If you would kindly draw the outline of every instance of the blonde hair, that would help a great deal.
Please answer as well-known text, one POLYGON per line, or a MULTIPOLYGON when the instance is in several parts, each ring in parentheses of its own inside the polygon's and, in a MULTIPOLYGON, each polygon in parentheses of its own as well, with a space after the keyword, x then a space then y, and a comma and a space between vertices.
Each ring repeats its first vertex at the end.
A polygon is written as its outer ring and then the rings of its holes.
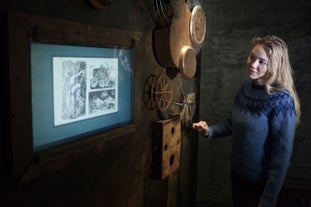
POLYGON ((264 49, 268 57, 268 68, 266 76, 267 80, 265 84, 266 89, 268 93, 273 93, 279 91, 287 90, 289 94, 290 94, 294 101, 295 110, 296 114, 296 127, 298 127, 300 123, 301 110, 299 98, 296 91, 292 74, 293 72, 289 60, 288 49, 286 44, 283 40, 278 37, 273 35, 269 36, 262 37, 257 37, 253 38, 252 43, 252 47, 255 47, 257 45, 261 45, 264 49))

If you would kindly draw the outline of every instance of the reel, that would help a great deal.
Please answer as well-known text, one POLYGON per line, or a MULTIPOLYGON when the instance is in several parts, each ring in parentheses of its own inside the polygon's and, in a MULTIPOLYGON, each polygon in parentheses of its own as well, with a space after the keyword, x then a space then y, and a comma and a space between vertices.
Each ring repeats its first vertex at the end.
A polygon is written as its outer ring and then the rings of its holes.
POLYGON ((156 76, 157 75, 153 75, 149 76, 144 86, 144 95, 143 93, 144 102, 145 106, 150 110, 157 108, 162 111, 163 111, 169 108, 172 102, 173 92, 173 88, 170 81, 166 76, 162 75, 156 76))
POLYGON ((159 75, 155 80, 151 91, 151 97, 154 103, 155 103, 159 110, 163 111, 169 108, 172 102, 173 93, 173 89, 172 85, 167 77, 163 75, 159 75))

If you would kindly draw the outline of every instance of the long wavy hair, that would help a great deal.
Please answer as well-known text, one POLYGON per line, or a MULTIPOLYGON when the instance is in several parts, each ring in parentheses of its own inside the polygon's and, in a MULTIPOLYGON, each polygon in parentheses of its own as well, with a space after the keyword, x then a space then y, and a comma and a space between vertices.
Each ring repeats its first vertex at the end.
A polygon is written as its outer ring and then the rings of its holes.
POLYGON ((253 38, 252 43, 252 48, 257 45, 261 45, 264 49, 268 57, 268 67, 266 76, 267 80, 265 84, 266 89, 268 93, 273 93, 279 91, 287 90, 292 97, 294 101, 295 110, 296 114, 296 127, 298 127, 300 123, 301 110, 299 98, 296 91, 293 78, 293 72, 290 64, 287 45, 282 39, 274 35, 270 35, 263 37, 257 37, 253 38))

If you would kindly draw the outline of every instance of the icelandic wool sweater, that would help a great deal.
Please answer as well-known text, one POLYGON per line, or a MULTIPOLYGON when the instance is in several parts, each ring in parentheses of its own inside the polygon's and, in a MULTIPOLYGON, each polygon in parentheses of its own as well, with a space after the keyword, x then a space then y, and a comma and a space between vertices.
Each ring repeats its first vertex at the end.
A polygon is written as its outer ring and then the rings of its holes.
POLYGON ((286 175, 290 160, 293 144, 295 130, 296 118, 293 99, 286 91, 282 91, 269 94, 266 91, 264 86, 255 86, 252 81, 247 81, 241 88, 236 96, 231 116, 221 123, 209 127, 209 132, 207 136, 210 138, 227 136, 232 135, 233 140, 232 151, 232 170, 243 178, 256 183, 264 184, 264 189, 259 201, 266 207, 274 206, 277 200, 278 195, 282 187, 286 175))

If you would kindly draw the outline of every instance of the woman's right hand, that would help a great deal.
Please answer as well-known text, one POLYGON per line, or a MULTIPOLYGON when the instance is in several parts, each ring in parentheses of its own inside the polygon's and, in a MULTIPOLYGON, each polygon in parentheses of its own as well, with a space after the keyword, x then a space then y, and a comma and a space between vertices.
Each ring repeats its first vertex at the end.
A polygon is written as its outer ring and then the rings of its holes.
POLYGON ((201 134, 205 136, 209 135, 208 134, 208 128, 209 130, 207 123, 204 121, 200 121, 196 123, 194 123, 192 124, 192 128, 199 132, 201 134))

